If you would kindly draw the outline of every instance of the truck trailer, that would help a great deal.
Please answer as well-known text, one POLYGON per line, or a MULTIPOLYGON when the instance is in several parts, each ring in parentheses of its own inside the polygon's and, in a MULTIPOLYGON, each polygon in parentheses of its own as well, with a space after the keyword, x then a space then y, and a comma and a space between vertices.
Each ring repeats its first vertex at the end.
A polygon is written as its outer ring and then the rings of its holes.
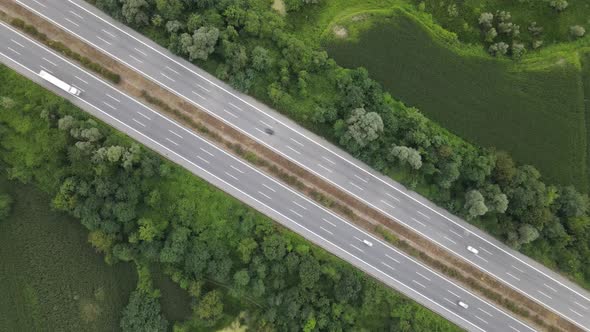
POLYGON ((63 90, 73 95, 78 96, 79 96, 81 91, 80 90, 61 80, 49 73, 43 70, 41 70, 39 74, 39 76, 49 82, 63 90))

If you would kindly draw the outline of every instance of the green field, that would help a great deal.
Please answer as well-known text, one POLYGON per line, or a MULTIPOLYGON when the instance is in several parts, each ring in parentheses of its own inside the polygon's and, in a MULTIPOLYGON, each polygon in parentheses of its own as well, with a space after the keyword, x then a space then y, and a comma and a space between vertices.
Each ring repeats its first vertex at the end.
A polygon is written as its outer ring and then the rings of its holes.
MULTIPOLYGON (((518 162, 534 164, 550 182, 575 185, 586 192, 588 184, 587 149, 583 86, 579 63, 573 58, 556 58, 555 63, 538 68, 479 56, 461 55, 432 37, 431 33, 410 17, 398 11, 386 16, 379 15, 370 28, 361 32, 356 41, 340 40, 328 37, 326 48, 339 64, 349 67, 363 66, 368 69, 372 77, 381 82, 392 95, 409 105, 414 106, 449 130, 479 145, 509 151, 518 162)), ((363 24, 367 22, 348 22, 349 26, 363 24)))
POLYGON ((127 303, 129 294, 136 284, 136 275, 132 265, 120 263, 112 267, 104 263, 103 256, 95 252, 87 242, 87 230, 76 220, 64 214, 50 211, 50 198, 32 186, 8 181, 0 175, 0 189, 8 191, 15 200, 12 213, 8 220, 0 223, 0 286, 0 331, 12 332, 17 331, 118 331, 121 311, 127 303))

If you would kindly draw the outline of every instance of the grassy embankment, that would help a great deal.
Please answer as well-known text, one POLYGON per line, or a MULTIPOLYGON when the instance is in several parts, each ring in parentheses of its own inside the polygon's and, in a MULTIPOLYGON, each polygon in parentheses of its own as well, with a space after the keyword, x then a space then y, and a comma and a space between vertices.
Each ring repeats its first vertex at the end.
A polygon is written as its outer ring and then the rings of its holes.
POLYGON ((0 224, 0 295, 0 331, 118 331, 122 308, 127 304, 128 297, 137 282, 133 266, 128 264, 119 264, 112 266, 105 264, 102 255, 96 253, 87 242, 87 231, 74 219, 62 213, 53 211, 49 208, 50 198, 32 186, 8 181, 2 172, 0 176, 0 189, 9 193, 14 199, 13 211, 8 219, 0 224))

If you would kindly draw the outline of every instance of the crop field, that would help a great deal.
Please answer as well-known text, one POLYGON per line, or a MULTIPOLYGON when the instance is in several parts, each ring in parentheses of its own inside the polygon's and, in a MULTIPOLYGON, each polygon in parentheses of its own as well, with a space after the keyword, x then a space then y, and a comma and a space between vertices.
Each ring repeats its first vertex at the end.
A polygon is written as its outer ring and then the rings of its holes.
POLYGON ((121 311, 127 303, 129 294, 136 284, 136 275, 132 265, 120 263, 112 267, 104 263, 102 255, 96 253, 86 241, 87 231, 75 220, 61 213, 51 211, 48 197, 33 187, 10 182, 0 176, 0 188, 7 189, 15 201, 11 217, 0 224, 0 292, 0 331, 118 331, 121 311))
MULTIPOLYGON (((352 41, 346 39, 327 38, 325 44, 329 53, 338 63, 347 67, 363 66, 369 70, 371 76, 383 84, 395 98, 417 108, 444 127, 468 140, 485 147, 493 147, 510 152, 517 161, 535 165, 550 182, 576 185, 579 189, 587 191, 588 181, 587 168, 587 138, 584 108, 584 90, 579 63, 569 58, 557 58, 555 62, 540 69, 482 56, 461 55, 433 38, 429 31, 413 19, 399 11, 392 14, 375 16, 375 20, 352 41)), ((361 20, 349 24, 368 24, 361 20)))

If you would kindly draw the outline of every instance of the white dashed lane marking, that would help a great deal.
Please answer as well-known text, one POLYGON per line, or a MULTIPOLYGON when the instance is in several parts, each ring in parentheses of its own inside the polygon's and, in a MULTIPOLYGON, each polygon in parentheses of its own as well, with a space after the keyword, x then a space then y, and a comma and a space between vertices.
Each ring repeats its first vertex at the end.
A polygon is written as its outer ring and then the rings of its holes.
POLYGON ((75 16, 79 18, 80 19, 84 19, 84 17, 77 13, 71 10, 69 10, 69 14, 70 13, 75 16))
POLYGON ((19 46, 23 48, 24 48, 26 47, 13 39, 10 39, 12 42, 19 46))
POLYGON ((145 127, 147 126, 134 118, 132 118, 133 121, 139 124, 144 127, 145 127))
POLYGON ((22 54, 12 48, 11 47, 7 47, 7 49, 8 49, 14 53, 20 56, 22 54))
POLYGON ((147 116, 140 112, 137 112, 138 114, 148 120, 151 120, 151 118, 147 116))
POLYGON ((109 45, 112 45, 111 42, 108 41, 101 37, 97 35, 96 37, 100 40, 109 45))
POLYGON ((432 218, 422 212, 418 211, 416 211, 417 213, 421 215, 427 219, 431 219, 432 218))
POLYGON ((337 226, 333 223, 324 218, 322 218, 322 220, 334 227, 335 227, 337 226))
POLYGON ((419 224, 424 227, 426 227, 426 225, 422 222, 418 220, 417 219, 412 217, 411 219, 415 222, 419 224))
POLYGON ((171 130, 168 130, 169 132, 178 137, 182 139, 183 137, 175 132, 171 130))
POLYGON ((168 138, 166 138, 166 140, 177 146, 179 145, 179 144, 172 140, 168 138))
POLYGON ((200 148, 200 150, 213 157, 214 155, 210 152, 209 151, 204 149, 205 148, 200 148))
POLYGON ((147 54, 141 50, 137 48, 135 48, 133 49, 144 56, 147 56, 147 54))
POLYGON ((86 84, 90 84, 88 82, 84 80, 77 76, 74 76, 75 78, 82 82, 86 84))
POLYGON ((77 27, 79 27, 79 24, 70 19, 66 17, 64 17, 64 19, 73 25, 77 27))

